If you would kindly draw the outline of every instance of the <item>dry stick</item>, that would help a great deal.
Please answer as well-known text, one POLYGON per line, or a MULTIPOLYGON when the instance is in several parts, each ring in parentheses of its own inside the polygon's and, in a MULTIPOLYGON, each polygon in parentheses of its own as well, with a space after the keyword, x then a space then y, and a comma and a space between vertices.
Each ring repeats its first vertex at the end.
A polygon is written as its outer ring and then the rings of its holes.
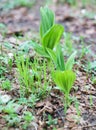
POLYGON ((59 108, 61 109, 57 109, 56 111, 61 118, 64 125, 65 120, 64 122, 64 119, 59 111, 59 110, 63 110, 65 108, 59 108))
POLYGON ((96 126, 96 124, 92 125, 84 126, 80 126, 83 128, 93 127, 96 126))

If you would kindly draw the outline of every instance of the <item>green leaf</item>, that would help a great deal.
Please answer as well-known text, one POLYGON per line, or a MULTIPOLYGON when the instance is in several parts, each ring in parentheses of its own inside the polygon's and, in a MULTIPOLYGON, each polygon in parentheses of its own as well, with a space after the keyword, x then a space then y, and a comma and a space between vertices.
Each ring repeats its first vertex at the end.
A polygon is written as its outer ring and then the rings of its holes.
POLYGON ((64 71, 65 69, 64 59, 63 54, 61 48, 62 47, 58 44, 56 51, 55 53, 52 49, 47 48, 47 51, 50 56, 50 57, 53 61, 55 65, 56 69, 64 71))
POLYGON ((57 68, 60 70, 64 71, 65 69, 64 58, 61 47, 58 43, 58 45, 56 51, 57 63, 57 68))
POLYGON ((65 65, 65 70, 72 70, 72 69, 74 62, 75 57, 77 52, 75 51, 68 59, 65 65))
POLYGON ((54 14, 46 5, 43 9, 41 6, 40 10, 41 18, 40 31, 40 33, 41 39, 47 31, 53 26, 54 22, 54 14))
POLYGON ((90 62, 89 65, 89 69, 91 70, 92 69, 96 69, 96 61, 92 61, 94 62, 90 62))
POLYGON ((46 49, 50 57, 54 63, 56 66, 57 64, 57 60, 55 52, 53 50, 49 48, 46 49))
POLYGON ((71 89, 76 78, 76 76, 74 72, 70 70, 65 70, 67 71, 54 71, 53 76, 54 82, 55 80, 56 85, 58 85, 59 89, 65 93, 69 93, 71 89))
POLYGON ((30 42, 32 46, 35 50, 35 51, 44 57, 49 58, 49 56, 43 47, 35 42, 31 41, 33 42, 30 42))
POLYGON ((12 49, 12 45, 8 42, 4 42, 3 45, 8 49, 12 49))
POLYGON ((55 25, 51 27, 49 31, 44 35, 42 39, 42 43, 44 47, 44 48, 48 48, 52 49, 58 44, 63 33, 64 29, 62 25, 55 24, 55 25))

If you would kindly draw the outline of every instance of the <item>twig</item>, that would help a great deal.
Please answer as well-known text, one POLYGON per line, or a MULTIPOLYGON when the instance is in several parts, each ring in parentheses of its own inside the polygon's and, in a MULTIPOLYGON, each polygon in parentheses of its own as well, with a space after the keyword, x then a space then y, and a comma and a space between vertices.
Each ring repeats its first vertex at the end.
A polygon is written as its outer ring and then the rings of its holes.
POLYGON ((96 124, 93 125, 81 126, 83 128, 93 127, 96 126, 96 124))
POLYGON ((59 108, 61 109, 57 109, 56 111, 61 118, 64 125, 65 120, 64 119, 59 111, 64 110, 64 108, 59 108))

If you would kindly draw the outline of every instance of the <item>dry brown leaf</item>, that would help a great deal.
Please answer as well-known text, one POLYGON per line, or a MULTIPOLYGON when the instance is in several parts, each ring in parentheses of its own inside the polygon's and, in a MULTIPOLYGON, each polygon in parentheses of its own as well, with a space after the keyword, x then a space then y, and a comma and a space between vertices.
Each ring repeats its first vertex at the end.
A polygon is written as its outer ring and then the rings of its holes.
POLYGON ((45 104, 45 102, 39 102, 36 104, 36 108, 43 107, 45 104))

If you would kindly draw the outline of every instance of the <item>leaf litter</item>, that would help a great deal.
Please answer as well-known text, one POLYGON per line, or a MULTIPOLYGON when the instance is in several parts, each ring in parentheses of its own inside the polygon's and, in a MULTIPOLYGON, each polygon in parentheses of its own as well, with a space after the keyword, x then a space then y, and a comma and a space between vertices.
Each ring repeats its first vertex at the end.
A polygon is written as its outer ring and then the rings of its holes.
MULTIPOLYGON (((68 108, 66 116, 65 114, 64 116, 63 105, 59 97, 63 97, 62 93, 58 92, 58 90, 53 89, 53 90, 49 95, 49 96, 41 101, 37 101, 34 111, 36 117, 36 121, 32 123, 29 127, 30 130, 32 129, 36 130, 38 126, 38 130, 45 128, 46 130, 50 130, 54 128, 54 125, 52 126, 47 126, 48 116, 50 114, 54 120, 56 117, 58 120, 56 125, 55 126, 58 130, 95 130, 96 128, 96 111, 95 113, 96 105, 96 85, 93 85, 91 79, 92 75, 91 73, 87 73, 82 67, 82 63, 79 64, 81 65, 76 66, 78 71, 76 72, 77 76, 74 87, 72 90, 71 95, 76 97, 79 102, 79 106, 77 111, 75 106, 74 108, 74 103, 68 108), (80 111, 80 118, 78 115, 78 111, 80 111)), ((31 9, 29 9, 25 7, 21 7, 10 10, 9 13, 5 13, 4 15, 0 14, 0 22, 6 24, 7 26, 7 34, 4 40, 0 34, 0 41, 4 42, 7 41, 14 47, 12 48, 17 48, 24 40, 23 38, 18 40, 12 35, 15 35, 23 37, 27 36, 28 35, 33 39, 39 39, 37 38, 38 32, 37 34, 39 23, 39 8, 43 3, 44 2, 39 2, 31 9), (32 34, 34 33, 35 35, 32 34)), ((84 41, 87 47, 87 45, 91 44, 91 49, 96 55, 96 49, 95 51, 96 45, 96 25, 95 20, 88 18, 82 16, 82 10, 78 8, 78 11, 74 11, 76 10, 67 5, 64 6, 60 5, 52 4, 51 7, 56 13, 56 20, 63 25, 64 25, 66 31, 71 32, 73 36, 77 38, 81 36, 84 36, 84 41)), ((17 98, 19 94, 19 89, 18 82, 15 78, 14 80, 16 80, 13 84, 13 90, 10 90, 10 92, 2 92, 0 88, 0 95, 2 99, 4 99, 3 102, 6 103, 12 98, 16 99, 17 98), (2 97, 6 96, 6 100, 2 97)), ((17 108, 16 113, 21 116, 22 116, 22 112, 20 111, 28 110, 32 111, 31 107, 26 107, 22 105, 17 108)), ((0 113, 0 129, 6 128, 6 123, 4 119, 1 117, 6 116, 2 113, 0 113)), ((10 76, 14 78, 15 70, 13 65, 13 72, 10 76)), ((79 39, 77 45, 77 50, 79 47, 80 40, 79 39)), ((6 49, 7 53, 13 53, 6 49)), ((83 60, 86 60, 87 54, 83 60)), ((9 129, 17 129, 13 127, 9 129)), ((8 76, 9 77, 9 74, 7 74, 6 77, 8 76)), ((18 127, 18 129, 22 129, 20 128, 18 127)))

